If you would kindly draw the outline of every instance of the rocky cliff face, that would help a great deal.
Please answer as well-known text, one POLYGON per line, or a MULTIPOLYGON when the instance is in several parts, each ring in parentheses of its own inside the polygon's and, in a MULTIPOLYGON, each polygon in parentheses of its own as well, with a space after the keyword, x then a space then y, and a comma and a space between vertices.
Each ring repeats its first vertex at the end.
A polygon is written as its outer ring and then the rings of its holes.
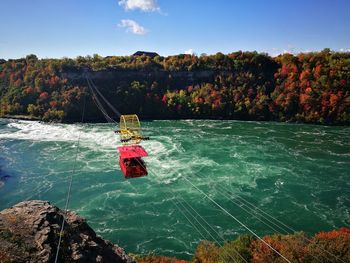
MULTIPOLYGON (((69 70, 65 70, 60 73, 60 77, 63 79, 67 79, 73 83, 81 83, 81 81, 85 81, 85 76, 95 81, 110 81, 114 82, 123 81, 131 82, 136 80, 139 81, 146 81, 169 82, 169 79, 174 82, 180 82, 185 84, 183 85, 193 85, 193 83, 210 82, 214 81, 215 74, 214 70, 181 71, 152 70, 130 70, 124 69, 116 70, 111 70, 89 71, 85 72, 82 70, 77 70, 73 68, 69 68, 69 70)), ((220 71, 221 74, 228 74, 228 72, 224 71, 220 71)))
POLYGON ((65 212, 45 201, 34 200, 30 201, 22 202, 10 208, 0 212, 0 262, 54 262, 59 236, 63 216, 65 221, 65 226, 58 258, 58 262, 124 262, 131 263, 135 261, 125 253, 123 249, 97 236, 93 229, 89 227, 85 220, 72 212, 65 212))

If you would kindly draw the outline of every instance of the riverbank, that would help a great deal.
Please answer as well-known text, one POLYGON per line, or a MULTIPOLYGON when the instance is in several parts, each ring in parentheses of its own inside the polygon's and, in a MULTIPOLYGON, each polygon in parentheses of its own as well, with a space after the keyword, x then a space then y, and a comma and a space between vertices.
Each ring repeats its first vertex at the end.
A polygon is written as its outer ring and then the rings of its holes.
POLYGON ((2 115, 4 116, 0 116, 0 118, 9 119, 23 120, 36 121, 41 121, 41 118, 39 117, 37 117, 29 115, 2 115))
POLYGON ((58 255, 58 262, 105 262, 128 263, 135 263, 134 259, 126 254, 123 249, 99 237, 90 227, 83 218, 72 212, 65 212, 45 201, 37 200, 33 200, 19 203, 10 208, 4 210, 0 212, 0 261, 3 263, 18 262, 53 262, 55 258, 60 238, 60 229, 63 219, 65 222, 65 227, 61 237, 60 248, 58 255))

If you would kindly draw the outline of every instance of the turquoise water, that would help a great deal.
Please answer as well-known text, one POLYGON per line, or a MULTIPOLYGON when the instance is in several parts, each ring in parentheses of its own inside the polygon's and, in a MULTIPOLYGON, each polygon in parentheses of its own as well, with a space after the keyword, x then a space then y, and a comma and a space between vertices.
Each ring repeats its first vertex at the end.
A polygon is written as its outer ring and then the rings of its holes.
POLYGON ((247 233, 246 229, 224 213, 190 184, 197 187, 257 234, 264 235, 283 230, 265 220, 261 211, 269 214, 295 230, 302 230, 312 234, 318 231, 350 226, 350 128, 256 122, 193 120, 143 122, 144 134, 152 138, 142 144, 150 156, 145 159, 151 174, 144 178, 125 180, 119 168, 116 147, 120 144, 111 124, 86 124, 80 125, 50 124, 13 120, 0 120, 0 176, 9 176, 0 190, 0 210, 23 200, 46 199, 63 209, 65 201, 68 179, 73 170, 78 136, 80 143, 75 172, 73 176, 72 196, 69 208, 85 217, 98 234, 124 247, 127 252, 140 253, 154 253, 189 258, 200 240, 204 238, 211 240, 233 239, 239 234, 247 233), (250 210, 242 202, 243 198, 261 209, 250 210))

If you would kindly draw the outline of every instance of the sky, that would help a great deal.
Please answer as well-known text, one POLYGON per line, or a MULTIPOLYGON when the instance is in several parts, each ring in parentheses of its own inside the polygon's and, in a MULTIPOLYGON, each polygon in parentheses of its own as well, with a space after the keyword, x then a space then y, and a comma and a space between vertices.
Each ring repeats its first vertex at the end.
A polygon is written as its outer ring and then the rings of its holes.
POLYGON ((130 55, 139 50, 156 52, 163 56, 185 53, 210 54, 221 52, 225 54, 239 50, 265 52, 273 56, 286 52, 293 53, 316 51, 329 48, 335 51, 350 52, 350 0, 200 0, 0 0, 0 11, 2 23, 0 30, 0 58, 20 58, 30 54, 35 54, 41 58, 55 58, 83 56, 97 54, 104 56, 116 56, 130 55))

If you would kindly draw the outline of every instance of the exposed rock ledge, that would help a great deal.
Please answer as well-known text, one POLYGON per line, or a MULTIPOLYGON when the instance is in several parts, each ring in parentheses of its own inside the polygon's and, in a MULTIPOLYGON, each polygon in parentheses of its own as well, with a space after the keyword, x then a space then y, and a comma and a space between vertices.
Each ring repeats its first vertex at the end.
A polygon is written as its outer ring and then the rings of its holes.
POLYGON ((46 201, 34 200, 19 203, 11 208, 0 211, 0 262, 54 262, 61 224, 63 216, 65 214, 65 227, 62 239, 58 262, 125 262, 129 263, 134 262, 134 259, 126 254, 123 249, 97 236, 93 229, 89 227, 85 220, 72 212, 67 213, 52 205, 46 201))

